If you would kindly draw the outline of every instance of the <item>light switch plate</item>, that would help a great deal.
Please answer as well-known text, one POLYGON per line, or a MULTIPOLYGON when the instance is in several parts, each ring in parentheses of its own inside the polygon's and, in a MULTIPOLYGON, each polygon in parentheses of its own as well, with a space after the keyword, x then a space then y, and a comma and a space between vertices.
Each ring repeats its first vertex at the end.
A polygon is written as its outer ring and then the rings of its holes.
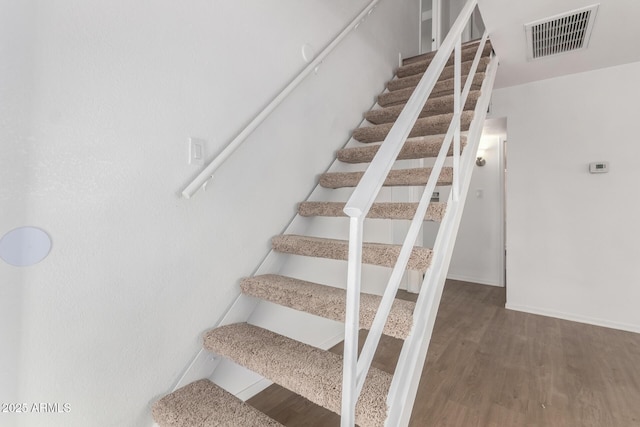
POLYGON ((206 140, 199 138, 190 137, 189 140, 189 153, 188 162, 190 165, 194 165, 199 166, 204 165, 205 154, 206 140))

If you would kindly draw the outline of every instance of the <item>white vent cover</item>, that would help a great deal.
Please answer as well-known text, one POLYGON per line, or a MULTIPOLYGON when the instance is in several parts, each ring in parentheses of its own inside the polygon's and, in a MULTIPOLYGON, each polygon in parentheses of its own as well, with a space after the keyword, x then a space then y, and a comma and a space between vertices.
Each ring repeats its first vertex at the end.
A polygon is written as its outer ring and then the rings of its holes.
POLYGON ((577 50, 585 49, 588 45, 596 13, 598 8, 598 4, 565 13, 524 25, 527 36, 527 44, 528 60, 533 60, 549 56, 577 50))

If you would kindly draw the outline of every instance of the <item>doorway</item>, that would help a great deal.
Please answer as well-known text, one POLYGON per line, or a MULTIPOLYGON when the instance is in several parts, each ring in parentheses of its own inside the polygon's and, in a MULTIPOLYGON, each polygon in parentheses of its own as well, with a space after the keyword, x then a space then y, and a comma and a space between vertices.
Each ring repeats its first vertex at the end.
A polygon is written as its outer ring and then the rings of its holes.
MULTIPOLYGON (((466 2, 463 0, 421 0, 420 5, 420 34, 419 45, 420 53, 426 53, 437 50, 453 25, 463 8, 466 2)), ((485 26, 478 6, 476 6, 462 34, 462 43, 481 38, 485 30, 485 26)))
POLYGON ((441 41, 440 20, 441 12, 441 0, 421 0, 420 7, 420 28, 419 53, 427 53, 438 49, 441 41))

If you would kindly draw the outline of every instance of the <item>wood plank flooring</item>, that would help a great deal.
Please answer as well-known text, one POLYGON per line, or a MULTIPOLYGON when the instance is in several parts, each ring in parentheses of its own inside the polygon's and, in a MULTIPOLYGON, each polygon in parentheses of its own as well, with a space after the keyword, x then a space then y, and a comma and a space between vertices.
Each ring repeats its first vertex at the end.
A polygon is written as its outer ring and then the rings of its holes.
MULTIPOLYGON (((508 310, 504 309, 505 289, 448 280, 443 296, 411 420, 411 427, 439 426, 559 426, 629 427, 640 426, 640 334, 636 334, 508 310)), ((288 427, 339 427, 339 416, 276 385, 273 385, 247 402, 288 427)), ((402 341, 384 336, 373 366, 393 373, 402 341)), ((342 346, 338 345, 331 350, 341 354, 342 346)), ((404 293, 398 297, 410 299, 415 296, 404 293)))

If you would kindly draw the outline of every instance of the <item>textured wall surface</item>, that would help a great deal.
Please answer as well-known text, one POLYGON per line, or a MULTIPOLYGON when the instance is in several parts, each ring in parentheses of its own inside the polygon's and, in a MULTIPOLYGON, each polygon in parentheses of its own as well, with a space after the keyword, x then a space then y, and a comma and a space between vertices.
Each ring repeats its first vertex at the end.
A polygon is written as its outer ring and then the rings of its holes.
POLYGON ((640 91, 637 81, 640 62, 497 90, 493 95, 494 114, 507 116, 508 137, 507 208, 507 306, 515 309, 640 332, 640 312, 637 305, 640 298, 637 240, 640 235, 640 203, 637 195, 639 146, 634 126, 640 113, 637 101, 640 91), (610 172, 606 174, 589 174, 588 164, 597 161, 610 161, 610 172))
MULTIPOLYGON (((2 55, 0 62, 0 225, 0 238, 9 231, 32 220, 28 205, 28 198, 25 193, 32 173, 26 165, 29 161, 29 152, 27 148, 30 143, 30 117, 33 88, 33 6, 27 2, 12 2, 3 0, 0 4, 0 55, 2 55)), ((28 269, 12 267, 0 260, 0 344, 0 402, 13 402, 18 398, 21 357, 21 347, 24 337, 26 310, 23 303, 29 292, 23 285, 27 282, 27 272, 44 280, 41 266, 35 266, 28 269)), ((9 416, 0 413, 0 424, 9 416)))
POLYGON ((35 267, 17 268, 0 262, 1 401, 69 403, 71 411, 63 414, 0 415, 0 425, 20 426, 149 426, 149 403, 172 386, 201 345, 200 332, 214 325, 239 292, 238 279, 251 273, 268 251, 270 237, 279 232, 293 216, 295 206, 315 185, 316 176, 327 168, 337 148, 343 145, 397 64, 399 51, 405 56, 417 53, 417 1, 384 1, 365 23, 263 124, 220 170, 205 191, 186 201, 178 192, 200 169, 186 164, 188 136, 206 138, 209 160, 305 65, 300 52, 305 43, 320 51, 367 2, 363 1, 188 1, 1 1, 0 17, 0 125, 0 235, 20 225, 40 226, 52 236, 53 248, 49 257, 35 267))

